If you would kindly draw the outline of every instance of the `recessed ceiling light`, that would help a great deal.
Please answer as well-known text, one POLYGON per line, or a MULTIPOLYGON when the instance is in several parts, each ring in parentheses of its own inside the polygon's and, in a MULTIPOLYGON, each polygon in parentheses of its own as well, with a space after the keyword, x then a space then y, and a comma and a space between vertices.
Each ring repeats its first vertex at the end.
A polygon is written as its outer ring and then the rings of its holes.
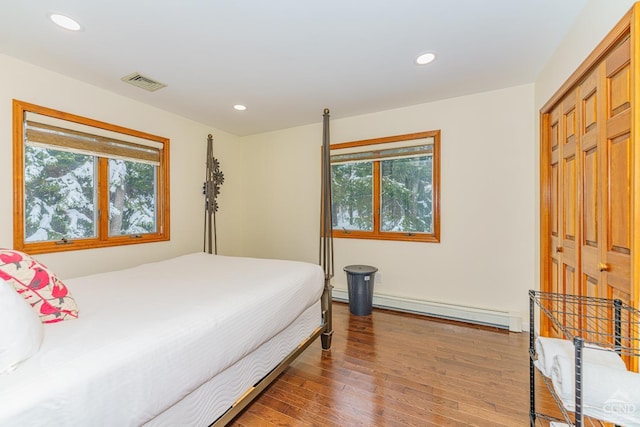
POLYGON ((425 65, 430 63, 434 61, 435 59, 435 54, 430 52, 429 53, 425 53, 418 56, 415 61, 417 65, 425 65))
POLYGON ((248 108, 245 105, 237 104, 233 106, 234 109, 240 111, 244 111, 248 108))
POLYGON ((73 19, 67 16, 55 13, 50 15, 50 19, 57 25, 65 29, 72 31, 78 31, 81 29, 81 25, 73 19))

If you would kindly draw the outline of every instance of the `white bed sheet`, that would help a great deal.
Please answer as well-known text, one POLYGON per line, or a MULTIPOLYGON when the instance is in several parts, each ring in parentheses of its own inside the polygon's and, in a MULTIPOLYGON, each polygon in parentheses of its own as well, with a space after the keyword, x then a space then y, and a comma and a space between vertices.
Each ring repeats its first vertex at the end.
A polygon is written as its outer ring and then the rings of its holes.
POLYGON ((79 278, 65 281, 79 304, 80 319, 45 325, 45 336, 40 351, 9 375, 0 376, 0 426, 82 426, 86 425, 131 426, 144 424, 207 381, 251 352, 283 330, 304 311, 320 298, 325 277, 320 267, 302 262, 227 257, 197 253, 129 269, 79 278))

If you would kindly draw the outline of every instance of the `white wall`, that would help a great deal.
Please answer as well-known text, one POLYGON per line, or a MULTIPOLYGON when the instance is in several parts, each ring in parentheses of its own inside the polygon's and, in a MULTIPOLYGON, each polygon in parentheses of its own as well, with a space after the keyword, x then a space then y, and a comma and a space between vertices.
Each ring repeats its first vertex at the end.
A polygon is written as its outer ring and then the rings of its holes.
POLYGON ((202 250, 204 203, 201 189, 205 173, 206 138, 210 132, 215 136, 214 154, 221 162, 226 179, 220 198, 221 211, 218 217, 220 253, 240 254, 242 250, 239 235, 241 231, 237 213, 240 209, 241 165, 236 137, 192 121, 17 60, 0 54, 0 180, 3 184, 0 188, 0 247, 11 248, 13 244, 12 155, 12 98, 166 137, 171 140, 171 167, 170 171, 171 191, 171 240, 167 242, 43 255, 37 257, 64 278, 111 270, 191 252, 202 250))
MULTIPOLYGON (((518 310, 526 323, 527 309, 526 291, 539 285, 539 261, 538 110, 632 5, 632 0, 591 0, 561 45, 533 84, 366 115, 331 121, 332 143, 438 129, 442 129, 442 242, 437 244, 336 239, 336 289, 347 289, 343 267, 350 264, 369 263, 381 269, 376 294, 509 311, 518 310)), ((65 278, 114 269, 202 249, 203 200, 200 190, 203 179, 206 134, 211 133, 215 136, 215 155, 221 162, 225 177, 218 216, 219 252, 223 254, 295 259, 318 262, 319 179, 322 107, 318 109, 318 124, 240 138, 0 54, 0 182, 6 183, 0 187, 0 247, 12 247, 12 153, 11 102, 14 98, 171 138, 171 242, 43 255, 38 257, 65 278)))
MULTIPOLYGON (((534 234, 537 241, 540 231, 540 209, 539 164, 540 160, 539 145, 540 136, 539 131, 539 111, 571 75, 634 4, 634 0, 590 0, 552 57, 544 67, 535 83, 535 120, 536 142, 533 157, 535 167, 536 199, 535 225, 534 234)), ((535 249, 535 283, 538 288, 540 281, 540 258, 539 243, 535 249)))
MULTIPOLYGON (((527 290, 533 287, 534 215, 534 165, 531 160, 534 135, 534 85, 525 85, 491 92, 332 121, 331 126, 331 142, 335 143, 438 129, 442 129, 441 188, 441 244, 340 239, 335 240, 336 275, 333 281, 336 289, 346 289, 346 278, 342 268, 351 264, 369 264, 378 267, 382 280, 375 285, 376 294, 509 311, 516 310, 527 316, 527 290)), ((318 110, 318 124, 246 137, 241 139, 247 161, 244 180, 246 197, 244 246, 246 255, 296 259, 317 262, 318 248, 320 157, 322 109, 318 110)))
POLYGON ((578 67, 633 5, 635 0, 590 0, 569 31, 554 54, 544 67, 535 83, 535 92, 536 112, 542 107, 578 67))

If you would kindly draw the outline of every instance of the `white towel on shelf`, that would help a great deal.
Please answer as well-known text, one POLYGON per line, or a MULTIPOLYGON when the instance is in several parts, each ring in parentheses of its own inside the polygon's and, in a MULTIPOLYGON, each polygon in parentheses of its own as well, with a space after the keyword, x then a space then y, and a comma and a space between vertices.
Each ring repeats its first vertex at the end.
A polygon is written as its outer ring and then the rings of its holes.
POLYGON ((550 425, 550 427, 569 427, 569 424, 568 424, 561 422, 551 422, 550 425))
POLYGON ((568 340, 544 337, 537 337, 535 343, 535 351, 538 359, 534 362, 536 366, 545 377, 550 377, 555 354, 556 355, 563 355, 570 356, 574 354, 574 347, 572 342, 568 340))
MULTIPOLYGON (((582 386, 583 394, 582 407, 584 415, 624 426, 640 427, 640 374, 619 368, 619 364, 607 365, 583 361, 582 368, 582 386)), ((555 390, 566 409, 570 411, 575 411, 575 363, 574 358, 563 355, 556 355, 551 370, 551 379, 555 390)))
MULTIPOLYGON (((544 337, 537 337, 535 343, 535 350, 537 355, 537 359, 534 363, 541 373, 547 377, 551 377, 551 369, 556 355, 561 355, 571 359, 575 358, 575 349, 572 341, 563 339, 544 337)), ((609 349, 589 344, 585 344, 583 348, 583 360, 592 363, 596 363, 618 368, 626 371, 626 366, 618 354, 609 349)))

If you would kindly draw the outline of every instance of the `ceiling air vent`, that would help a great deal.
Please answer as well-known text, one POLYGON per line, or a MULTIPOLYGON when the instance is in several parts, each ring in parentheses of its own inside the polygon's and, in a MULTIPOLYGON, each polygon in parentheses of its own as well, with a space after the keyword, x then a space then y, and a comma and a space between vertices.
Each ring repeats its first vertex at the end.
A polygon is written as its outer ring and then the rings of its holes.
POLYGON ((152 92, 162 88, 167 85, 160 83, 137 72, 131 74, 121 78, 122 81, 152 92))

